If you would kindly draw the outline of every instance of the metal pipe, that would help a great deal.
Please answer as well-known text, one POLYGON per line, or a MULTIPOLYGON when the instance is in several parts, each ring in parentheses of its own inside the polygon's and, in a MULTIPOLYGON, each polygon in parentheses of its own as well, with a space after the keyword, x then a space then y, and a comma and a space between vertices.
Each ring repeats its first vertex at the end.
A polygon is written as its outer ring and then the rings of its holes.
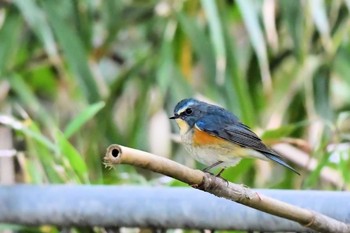
MULTIPOLYGON (((103 226, 173 228, 212 229, 228 229, 270 231, 287 231, 310 232, 297 223, 267 214, 195 189, 185 188, 154 187, 118 186, 104 186, 100 185, 92 186, 48 185, 44 186, 26 185, 15 185, 11 186, 0 186, 0 223, 8 223, 35 226, 49 224, 60 226, 103 226)), ((279 190, 255 190, 259 193, 302 207, 317 211, 346 223, 350 223, 350 192, 279 190)))

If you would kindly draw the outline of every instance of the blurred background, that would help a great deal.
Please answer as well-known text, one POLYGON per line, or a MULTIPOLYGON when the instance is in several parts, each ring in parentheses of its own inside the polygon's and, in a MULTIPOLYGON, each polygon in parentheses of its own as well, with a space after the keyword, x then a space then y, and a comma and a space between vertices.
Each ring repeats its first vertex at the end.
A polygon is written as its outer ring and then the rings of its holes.
POLYGON ((117 1, 87 0, 7 0, 0 2, 0 179, 2 184, 15 183, 48 184, 116 184, 186 186, 178 181, 127 165, 121 165, 111 170, 105 169, 102 160, 107 146, 115 143, 151 152, 177 161, 191 167, 204 168, 201 164, 194 162, 180 144, 176 125, 168 119, 176 103, 183 98, 194 97, 223 106, 237 115, 303 175, 298 176, 275 164, 244 159, 238 166, 226 170, 223 175, 227 180, 258 188, 344 190, 350 186, 350 64, 350 0, 293 0, 239 0, 235 1, 187 0, 141 1, 123 0, 117 1))

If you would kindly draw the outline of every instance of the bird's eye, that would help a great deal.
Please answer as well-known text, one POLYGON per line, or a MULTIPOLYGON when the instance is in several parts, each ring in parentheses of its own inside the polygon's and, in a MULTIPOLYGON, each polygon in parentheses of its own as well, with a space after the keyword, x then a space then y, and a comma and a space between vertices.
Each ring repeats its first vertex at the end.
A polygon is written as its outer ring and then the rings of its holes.
POLYGON ((193 112, 191 108, 187 108, 185 111, 187 115, 188 114, 189 115, 193 113, 191 112, 193 112))

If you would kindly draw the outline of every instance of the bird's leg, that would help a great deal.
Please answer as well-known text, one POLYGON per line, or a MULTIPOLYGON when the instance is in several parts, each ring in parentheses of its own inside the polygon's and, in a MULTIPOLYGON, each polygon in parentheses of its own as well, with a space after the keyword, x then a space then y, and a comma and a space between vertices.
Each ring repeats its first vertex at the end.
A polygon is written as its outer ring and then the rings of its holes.
POLYGON ((207 171, 217 166, 222 163, 224 162, 222 161, 218 161, 213 164, 207 167, 202 170, 204 172, 209 172, 207 171))
MULTIPOLYGON (((223 164, 223 161, 219 161, 217 162, 216 162, 213 164, 207 167, 202 170, 204 172, 209 172, 207 171, 221 164, 222 162, 223 164)), ((222 168, 216 176, 217 177, 222 177, 220 176, 225 169, 226 168, 222 168)))
POLYGON ((226 168, 222 168, 216 176, 217 177, 221 177, 221 175, 225 169, 226 168))
MULTIPOLYGON (((222 161, 218 161, 213 164, 207 167, 202 170, 204 172, 209 172, 207 171, 221 164, 222 163, 224 162, 222 161)), ((221 177, 222 172, 226 169, 224 168, 222 168, 217 175, 214 176, 218 177, 222 179, 228 183, 229 182, 225 179, 221 177)), ((209 173, 213 175, 215 174, 209 173)))
MULTIPOLYGON (((222 161, 218 161, 213 164, 209 166, 204 168, 203 170, 202 168, 202 171, 208 173, 212 175, 214 175, 213 173, 209 172, 209 170, 222 163, 224 162, 222 161)), ((199 185, 197 184, 193 184, 195 185, 191 185, 191 187, 196 188, 198 188, 199 185)), ((219 173, 220 175, 222 171, 220 171, 219 173)))
POLYGON ((216 177, 221 178, 224 182, 225 180, 227 187, 229 184, 229 183, 225 178, 221 177, 222 172, 226 169, 224 168, 222 168, 216 176, 216 177))

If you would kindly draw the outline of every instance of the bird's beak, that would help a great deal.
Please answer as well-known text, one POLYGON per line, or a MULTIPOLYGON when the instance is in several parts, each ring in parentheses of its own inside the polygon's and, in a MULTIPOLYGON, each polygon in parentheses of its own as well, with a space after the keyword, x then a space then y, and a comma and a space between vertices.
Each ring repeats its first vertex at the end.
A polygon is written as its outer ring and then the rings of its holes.
POLYGON ((170 119, 175 119, 179 118, 179 115, 175 114, 175 115, 169 118, 170 119))

